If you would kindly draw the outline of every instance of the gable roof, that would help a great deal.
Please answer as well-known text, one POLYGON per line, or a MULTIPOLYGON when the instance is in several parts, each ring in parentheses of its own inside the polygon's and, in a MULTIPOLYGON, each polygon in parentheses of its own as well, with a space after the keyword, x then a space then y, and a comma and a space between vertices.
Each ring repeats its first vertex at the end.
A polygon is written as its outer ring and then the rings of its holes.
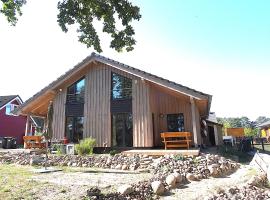
POLYGON ((22 103, 22 101, 20 97, 18 96, 20 95, 10 95, 6 96, 0 96, 0 110, 4 107, 9 103, 13 101, 13 100, 17 98, 20 103, 22 103))
POLYGON ((52 90, 58 86, 67 79, 74 74, 85 67, 90 63, 95 61, 103 63, 131 74, 157 84, 178 92, 182 93, 188 96, 192 97, 196 99, 201 99, 208 100, 208 110, 209 112, 210 108, 212 96, 210 95, 193 89, 174 82, 155 75, 127 65, 106 57, 100 55, 93 52, 92 54, 76 65, 71 69, 54 81, 26 101, 18 108, 16 113, 29 103, 33 101, 47 91, 52 90))
POLYGON ((263 123, 258 125, 258 126, 262 128, 265 127, 270 127, 270 120, 268 121, 267 121, 263 123))

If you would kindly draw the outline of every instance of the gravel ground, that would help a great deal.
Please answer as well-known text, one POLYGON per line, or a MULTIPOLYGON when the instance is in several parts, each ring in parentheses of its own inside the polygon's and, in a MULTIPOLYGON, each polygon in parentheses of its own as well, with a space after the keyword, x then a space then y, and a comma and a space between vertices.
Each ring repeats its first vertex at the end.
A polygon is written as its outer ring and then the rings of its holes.
POLYGON ((216 178, 203 179, 200 181, 194 181, 189 184, 181 186, 178 188, 174 189, 170 191, 170 195, 168 196, 161 197, 161 199, 166 200, 193 200, 202 199, 205 197, 215 193, 215 192, 221 188, 225 189, 227 187, 235 185, 236 186, 246 183, 251 177, 255 173, 254 171, 250 166, 246 165, 242 165, 240 169, 239 169, 234 173, 226 177, 216 178))

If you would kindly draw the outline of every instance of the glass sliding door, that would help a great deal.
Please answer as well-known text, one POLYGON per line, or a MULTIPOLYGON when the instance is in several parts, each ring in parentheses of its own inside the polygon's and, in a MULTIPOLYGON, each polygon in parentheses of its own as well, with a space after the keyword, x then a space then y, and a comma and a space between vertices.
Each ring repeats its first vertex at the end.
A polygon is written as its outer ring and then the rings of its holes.
POLYGON ((116 113, 112 114, 112 146, 115 147, 132 147, 133 145, 133 128, 132 123, 133 125, 132 118, 132 114, 130 113, 116 113))
POLYGON ((75 117, 71 116, 73 117, 66 117, 66 136, 69 141, 69 142, 78 143, 79 141, 79 140, 83 139, 83 117, 75 117))

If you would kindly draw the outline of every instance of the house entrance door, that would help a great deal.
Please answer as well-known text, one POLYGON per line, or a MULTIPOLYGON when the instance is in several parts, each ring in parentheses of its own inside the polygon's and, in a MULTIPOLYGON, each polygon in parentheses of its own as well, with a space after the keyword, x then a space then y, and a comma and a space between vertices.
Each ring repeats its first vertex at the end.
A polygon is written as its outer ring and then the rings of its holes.
POLYGON ((133 145, 133 130, 132 113, 116 113, 112 114, 112 146, 115 147, 132 147, 133 145))

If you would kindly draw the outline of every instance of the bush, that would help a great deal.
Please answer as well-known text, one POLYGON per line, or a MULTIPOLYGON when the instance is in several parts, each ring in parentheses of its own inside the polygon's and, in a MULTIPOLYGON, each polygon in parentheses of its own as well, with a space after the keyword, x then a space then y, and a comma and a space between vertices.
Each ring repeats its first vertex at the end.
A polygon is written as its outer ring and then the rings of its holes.
POLYGON ((117 154, 117 151, 116 150, 112 150, 108 153, 112 156, 113 156, 117 154))
POLYGON ((75 147, 76 152, 80 155, 88 155, 93 154, 93 148, 94 148, 96 144, 96 140, 95 139, 90 137, 91 138, 86 138, 82 140, 80 140, 79 144, 76 144, 75 147))

